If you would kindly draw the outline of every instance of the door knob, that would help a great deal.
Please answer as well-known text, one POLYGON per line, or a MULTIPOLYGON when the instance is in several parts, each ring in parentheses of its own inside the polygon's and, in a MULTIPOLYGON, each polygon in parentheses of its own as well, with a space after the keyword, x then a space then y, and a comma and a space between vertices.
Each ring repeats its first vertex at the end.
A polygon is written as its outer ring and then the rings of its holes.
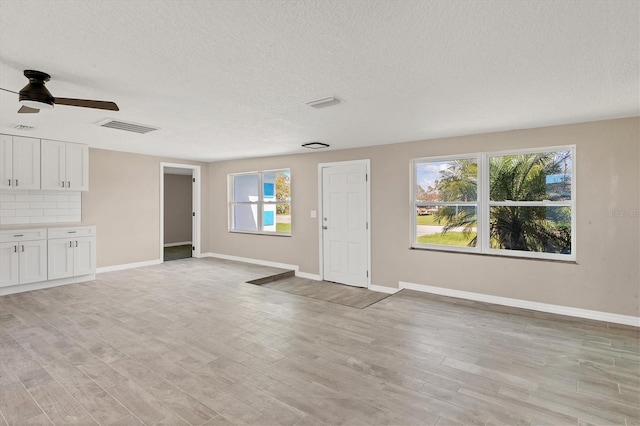
POLYGON ((321 227, 325 230, 326 230, 329 228, 326 226, 321 227))

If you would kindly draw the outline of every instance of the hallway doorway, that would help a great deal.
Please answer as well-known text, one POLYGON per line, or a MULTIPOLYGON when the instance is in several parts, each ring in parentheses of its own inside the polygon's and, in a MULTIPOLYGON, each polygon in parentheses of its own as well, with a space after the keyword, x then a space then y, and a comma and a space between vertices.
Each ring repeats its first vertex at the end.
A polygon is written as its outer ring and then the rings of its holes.
POLYGON ((200 166, 165 163, 161 163, 161 205, 160 258, 163 262, 194 257, 198 257, 200 252, 199 243, 199 222, 200 211, 199 186, 200 166))

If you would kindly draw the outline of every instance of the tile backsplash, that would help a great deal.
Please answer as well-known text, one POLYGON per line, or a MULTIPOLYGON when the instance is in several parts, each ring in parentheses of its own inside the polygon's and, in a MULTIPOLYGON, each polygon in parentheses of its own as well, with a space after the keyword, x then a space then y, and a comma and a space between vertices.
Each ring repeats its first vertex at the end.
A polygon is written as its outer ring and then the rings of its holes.
POLYGON ((81 222, 81 191, 50 191, 28 190, 5 190, 0 192, 0 225, 20 224, 81 222))

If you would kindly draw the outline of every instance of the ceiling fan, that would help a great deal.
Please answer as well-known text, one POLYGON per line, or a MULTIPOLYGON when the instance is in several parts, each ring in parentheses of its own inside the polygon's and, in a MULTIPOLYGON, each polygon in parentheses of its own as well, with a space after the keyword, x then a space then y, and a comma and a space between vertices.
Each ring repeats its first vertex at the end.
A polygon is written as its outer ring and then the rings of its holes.
POLYGON ((0 89, 9 92, 14 93, 19 95, 19 101, 22 106, 17 113, 38 113, 40 109, 53 109, 54 105, 63 105, 116 111, 120 111, 118 107, 114 102, 106 101, 91 100, 53 97, 44 84, 50 80, 50 75, 41 71, 29 70, 24 70, 24 76, 28 78, 29 82, 19 93, 6 89, 0 89))

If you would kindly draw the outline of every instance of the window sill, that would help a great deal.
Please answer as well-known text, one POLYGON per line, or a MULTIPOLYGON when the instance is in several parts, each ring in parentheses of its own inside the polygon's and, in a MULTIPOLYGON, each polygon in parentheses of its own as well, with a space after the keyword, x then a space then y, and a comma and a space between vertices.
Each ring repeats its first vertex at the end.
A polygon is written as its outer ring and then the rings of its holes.
POLYGON ((443 253, 458 254, 477 256, 497 258, 508 259, 513 259, 535 261, 547 262, 578 265, 578 261, 574 260, 549 259, 514 255, 502 255, 490 253, 485 253, 465 251, 448 250, 444 249, 430 248, 414 247, 410 247, 409 250, 427 251, 431 251, 443 253))
POLYGON ((232 230, 227 231, 230 233, 240 234, 257 235, 266 236, 287 237, 291 237, 291 233, 266 232, 256 231, 246 231, 232 230))

